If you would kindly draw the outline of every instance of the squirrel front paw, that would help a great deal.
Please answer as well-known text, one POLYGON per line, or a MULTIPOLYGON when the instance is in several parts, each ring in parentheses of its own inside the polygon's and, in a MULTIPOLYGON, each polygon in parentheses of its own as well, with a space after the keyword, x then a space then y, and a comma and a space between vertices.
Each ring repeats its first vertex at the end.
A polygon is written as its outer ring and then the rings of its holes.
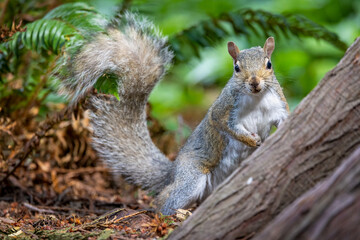
POLYGON ((255 133, 246 133, 248 134, 239 135, 237 139, 244 144, 250 147, 259 147, 262 143, 262 141, 259 135, 255 133))
POLYGON ((255 133, 251 133, 251 135, 254 141, 253 140, 252 144, 253 142, 252 147, 258 147, 260 146, 262 142, 260 137, 259 135, 255 133))
POLYGON ((250 133, 252 134, 247 135, 242 142, 251 147, 258 147, 260 146, 262 142, 260 137, 259 135, 255 133, 250 133))

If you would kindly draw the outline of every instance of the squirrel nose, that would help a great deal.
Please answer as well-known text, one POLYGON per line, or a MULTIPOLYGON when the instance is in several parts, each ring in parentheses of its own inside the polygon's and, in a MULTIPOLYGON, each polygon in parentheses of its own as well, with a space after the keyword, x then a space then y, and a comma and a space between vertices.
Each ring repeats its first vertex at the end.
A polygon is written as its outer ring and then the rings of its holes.
POLYGON ((260 82, 258 78, 254 75, 252 75, 250 81, 250 86, 254 88, 255 89, 258 87, 260 82))
POLYGON ((251 82, 250 85, 255 88, 257 88, 259 84, 258 82, 251 82))

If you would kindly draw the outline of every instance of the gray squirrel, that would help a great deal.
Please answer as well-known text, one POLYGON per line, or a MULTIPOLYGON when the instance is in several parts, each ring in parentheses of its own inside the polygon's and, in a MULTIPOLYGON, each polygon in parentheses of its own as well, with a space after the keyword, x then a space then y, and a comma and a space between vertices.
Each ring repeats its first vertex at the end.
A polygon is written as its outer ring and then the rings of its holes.
POLYGON ((166 215, 173 214, 176 209, 183 209, 203 200, 253 152, 268 136, 272 126, 278 126, 287 118, 289 111, 288 105, 272 68, 271 55, 274 49, 274 39, 271 37, 267 39, 263 48, 255 47, 240 51, 233 41, 228 43, 228 51, 234 62, 234 73, 201 122, 196 128, 181 149, 175 161, 170 161, 153 143, 148 132, 146 118, 146 104, 151 91, 164 74, 172 59, 173 54, 166 45, 167 41, 148 20, 127 12, 119 22, 113 21, 102 33, 98 33, 79 43, 81 47, 79 51, 66 53, 60 66, 54 73, 61 82, 60 89, 70 100, 73 106, 88 95, 87 101, 90 111, 90 121, 93 132, 93 146, 100 157, 115 174, 122 175, 129 182, 140 186, 157 194, 155 203, 159 211, 166 215), (106 73, 111 73, 117 77, 119 99, 114 96, 106 96, 98 94, 88 94, 94 86, 98 78, 106 73))

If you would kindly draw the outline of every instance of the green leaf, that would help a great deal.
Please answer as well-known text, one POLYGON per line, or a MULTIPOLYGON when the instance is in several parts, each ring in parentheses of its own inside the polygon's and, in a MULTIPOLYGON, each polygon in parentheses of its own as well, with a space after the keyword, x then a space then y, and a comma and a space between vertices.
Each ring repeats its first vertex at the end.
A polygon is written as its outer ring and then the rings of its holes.
POLYGON ((114 74, 107 73, 109 74, 105 74, 98 79, 94 87, 95 88, 101 93, 111 94, 117 97, 119 97, 118 94, 118 77, 114 74))
POLYGON ((243 9, 237 12, 231 12, 222 14, 217 20, 209 19, 201 22, 175 35, 171 36, 169 40, 170 44, 176 46, 173 48, 177 60, 183 61, 187 61, 193 56, 199 56, 199 49, 205 47, 213 46, 218 42, 234 33, 240 35, 248 36, 251 32, 260 38, 261 35, 268 36, 273 35, 277 36, 281 33, 287 37, 291 34, 300 37, 310 37, 326 41, 338 48, 345 51, 347 47, 345 43, 340 40, 338 35, 328 30, 324 27, 310 20, 303 16, 291 14, 275 14, 260 10, 243 9), (225 31, 221 23, 226 23, 231 26, 233 33, 225 31), (191 45, 192 52, 184 54, 183 49, 189 49, 186 45, 191 45))

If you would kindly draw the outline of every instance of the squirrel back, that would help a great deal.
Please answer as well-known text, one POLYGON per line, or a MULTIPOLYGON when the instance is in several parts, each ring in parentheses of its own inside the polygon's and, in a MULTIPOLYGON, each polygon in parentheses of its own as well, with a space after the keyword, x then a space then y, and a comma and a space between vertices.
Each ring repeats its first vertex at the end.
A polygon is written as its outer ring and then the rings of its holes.
POLYGON ((154 191, 159 192, 171 179, 173 163, 167 159, 153 143, 147 130, 146 113, 146 104, 152 89, 165 73, 166 68, 172 60, 173 54, 166 45, 166 38, 161 36, 158 30, 148 20, 127 12, 123 17, 109 24, 105 31, 80 42, 80 50, 71 55, 66 53, 54 75, 60 80, 60 91, 70 99, 70 104, 76 104, 92 90, 99 77, 105 74, 111 74, 116 76, 116 83, 118 87, 118 100, 115 96, 91 95, 87 101, 87 105, 90 109, 90 120, 93 131, 93 146, 100 157, 115 174, 119 173, 132 183, 154 191))

